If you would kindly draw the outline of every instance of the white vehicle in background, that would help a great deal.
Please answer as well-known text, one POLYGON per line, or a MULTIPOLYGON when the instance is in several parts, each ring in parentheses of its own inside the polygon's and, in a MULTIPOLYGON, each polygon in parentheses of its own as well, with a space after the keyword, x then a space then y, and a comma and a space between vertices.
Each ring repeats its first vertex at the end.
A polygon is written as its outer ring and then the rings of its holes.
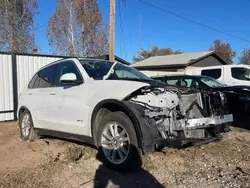
POLYGON ((250 86, 250 66, 246 65, 221 65, 219 66, 211 66, 207 67, 195 68, 186 69, 185 72, 186 75, 197 75, 208 76, 218 80, 219 81, 227 85, 228 86, 240 86, 244 85, 246 86, 250 86))
POLYGON ((201 143, 216 140, 221 137, 220 133, 225 131, 223 125, 227 122, 233 122, 232 114, 225 113, 226 97, 223 93, 217 92, 212 92, 192 91, 171 86, 167 86, 161 82, 157 82, 131 67, 119 63, 109 62, 101 60, 73 58, 59 61, 49 64, 38 71, 33 77, 26 88, 22 92, 19 99, 18 116, 21 138, 25 140, 33 140, 38 136, 53 136, 86 142, 92 144, 98 148, 99 158, 103 163, 116 170, 128 170, 138 167, 142 165, 140 156, 163 146, 181 147, 185 144, 201 143))

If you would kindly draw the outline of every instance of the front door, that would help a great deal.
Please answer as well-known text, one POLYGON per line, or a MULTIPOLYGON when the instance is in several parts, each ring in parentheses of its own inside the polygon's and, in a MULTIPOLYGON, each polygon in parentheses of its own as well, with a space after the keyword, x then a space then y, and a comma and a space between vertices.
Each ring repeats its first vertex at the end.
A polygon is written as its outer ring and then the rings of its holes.
POLYGON ((58 69, 56 77, 56 83, 57 87, 52 89, 50 97, 51 104, 50 102, 51 108, 51 128, 58 131, 83 135, 86 135, 88 130, 84 122, 86 122, 85 117, 89 111, 89 107, 85 105, 84 100, 84 93, 86 89, 86 85, 85 85, 81 74, 73 61, 66 61, 59 63, 58 69), (62 83, 60 80, 61 76, 68 73, 74 73, 77 79, 75 83, 62 83))

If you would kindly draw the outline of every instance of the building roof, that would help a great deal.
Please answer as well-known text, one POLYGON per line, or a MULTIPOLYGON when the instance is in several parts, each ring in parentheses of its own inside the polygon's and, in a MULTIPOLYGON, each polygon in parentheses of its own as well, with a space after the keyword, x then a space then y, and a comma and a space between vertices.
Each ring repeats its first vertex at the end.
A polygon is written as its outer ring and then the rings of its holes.
POLYGON ((220 57, 213 51, 208 51, 206 52, 187 53, 173 55, 157 56, 151 57, 144 60, 131 65, 133 67, 138 68, 143 67, 141 68, 148 67, 152 67, 167 66, 171 67, 172 66, 187 66, 192 64, 211 55, 215 55, 217 56, 224 61, 221 57, 220 57))
MULTIPOLYGON (((130 63, 123 59, 117 56, 115 56, 115 60, 126 65, 130 65, 130 63)), ((96 56, 95 56, 92 58, 99 59, 109 60, 109 54, 106 55, 96 56)))

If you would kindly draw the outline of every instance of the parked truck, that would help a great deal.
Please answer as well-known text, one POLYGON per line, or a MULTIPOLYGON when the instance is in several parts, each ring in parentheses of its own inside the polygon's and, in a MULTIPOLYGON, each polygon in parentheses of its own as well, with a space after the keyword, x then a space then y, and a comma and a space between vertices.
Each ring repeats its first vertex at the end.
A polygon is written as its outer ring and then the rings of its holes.
POLYGON ((213 78, 227 85, 228 86, 238 86, 242 85, 246 86, 250 86, 250 66, 246 65, 239 65, 235 64, 234 65, 230 65, 210 66, 206 67, 194 68, 186 69, 185 72, 186 75, 197 75, 208 76, 213 78))

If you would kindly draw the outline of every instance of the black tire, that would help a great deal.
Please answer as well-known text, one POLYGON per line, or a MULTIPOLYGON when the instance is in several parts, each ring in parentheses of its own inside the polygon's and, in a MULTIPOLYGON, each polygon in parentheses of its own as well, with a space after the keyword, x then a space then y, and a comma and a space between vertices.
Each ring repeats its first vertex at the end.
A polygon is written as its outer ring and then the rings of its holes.
POLYGON ((37 137, 37 136, 34 129, 33 120, 31 114, 28 110, 25 110, 20 116, 18 124, 19 124, 20 131, 20 135, 21 139, 25 140, 25 141, 29 140, 30 141, 34 141, 37 137), (30 124, 29 131, 27 135, 26 136, 22 130, 22 123, 24 119, 28 114, 29 119, 28 117, 30 124))
POLYGON ((224 132, 230 132, 231 130, 230 126, 232 126, 232 123, 226 123, 224 126, 224 132))
MULTIPOLYGON (((111 112, 102 119, 98 127, 97 137, 98 155, 98 159, 104 164, 110 168, 114 170, 124 172, 134 171, 139 170, 142 164, 141 152, 138 148, 138 143, 136 133, 133 124, 127 115, 122 112, 111 112), (123 126, 127 133, 126 135, 128 136, 130 140, 130 145, 129 143, 130 148, 128 152, 127 156, 123 162, 119 164, 116 164, 110 161, 103 151, 104 147, 102 147, 101 141, 104 129, 111 122, 115 122, 123 126)), ((116 154, 117 156, 117 151, 116 154)))

